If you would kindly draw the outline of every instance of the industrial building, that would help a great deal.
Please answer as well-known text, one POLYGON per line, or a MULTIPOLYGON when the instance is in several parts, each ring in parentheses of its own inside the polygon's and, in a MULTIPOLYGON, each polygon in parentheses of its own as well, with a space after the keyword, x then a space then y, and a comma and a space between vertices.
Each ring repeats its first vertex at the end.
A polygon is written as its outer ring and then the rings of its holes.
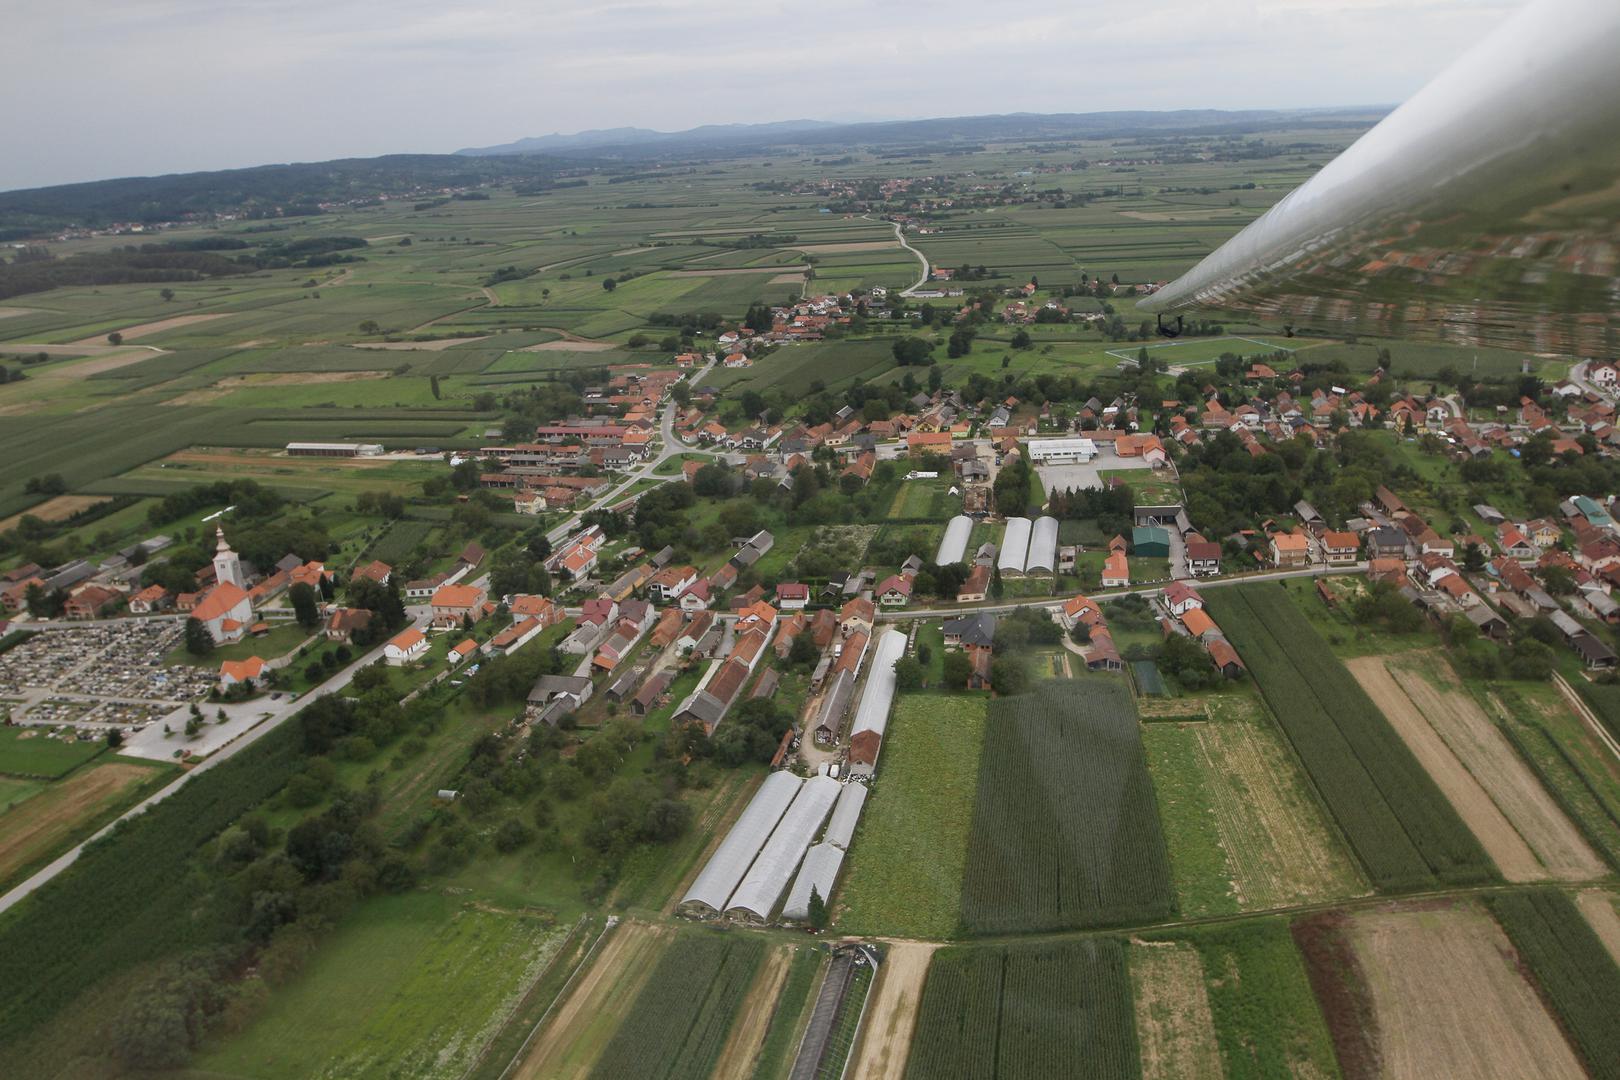
POLYGON ((355 457, 377 456, 383 453, 383 447, 379 444, 345 443, 291 442, 286 445, 286 453, 290 456, 355 457))
POLYGON ((1090 438, 1066 438, 1030 441, 1025 444, 1031 463, 1037 465, 1055 465, 1089 463, 1097 456, 1097 446, 1090 438))

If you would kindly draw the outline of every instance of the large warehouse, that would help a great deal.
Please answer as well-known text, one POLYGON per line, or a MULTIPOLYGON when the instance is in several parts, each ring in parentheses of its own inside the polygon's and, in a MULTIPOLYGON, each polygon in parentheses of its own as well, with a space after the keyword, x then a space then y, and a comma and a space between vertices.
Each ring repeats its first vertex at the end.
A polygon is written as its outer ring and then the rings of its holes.
POLYGON ((726 902, 746 873, 804 784, 803 780, 789 772, 779 771, 768 776, 682 899, 682 908, 704 914, 718 914, 725 909, 726 902))
POLYGON ((1007 519, 998 557, 997 567, 1004 576, 1011 575, 1019 576, 1024 573, 1032 528, 1031 520, 1023 517, 1012 517, 1007 519))
POLYGON ((1035 520, 1024 569, 1025 575, 1052 575, 1055 569, 1059 531, 1058 521, 1050 516, 1043 516, 1035 520))
POLYGON ((293 442, 286 445, 286 453, 290 456, 359 457, 377 456, 383 453, 383 447, 379 444, 342 443, 293 442))
POLYGON ((1068 438, 1031 441, 1025 444, 1031 463, 1038 465, 1053 465, 1087 463, 1093 460, 1097 454, 1096 444, 1090 438, 1068 438))
POLYGON ((958 515, 949 522, 947 529, 936 554, 935 565, 944 566, 965 561, 967 545, 972 531, 972 520, 964 515, 958 515))
POLYGON ((725 909, 728 914, 762 922, 767 922, 836 801, 842 785, 827 775, 818 775, 804 782, 732 896, 725 909))

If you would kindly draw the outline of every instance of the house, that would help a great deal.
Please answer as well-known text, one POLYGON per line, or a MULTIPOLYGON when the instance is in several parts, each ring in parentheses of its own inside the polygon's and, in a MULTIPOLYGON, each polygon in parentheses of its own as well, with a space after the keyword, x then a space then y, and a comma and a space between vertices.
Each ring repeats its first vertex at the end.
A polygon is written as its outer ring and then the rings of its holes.
POLYGON ((684 652, 696 651, 714 625, 714 616, 712 612, 700 611, 693 615, 674 640, 675 649, 684 652))
POLYGON ((1166 605, 1174 616, 1179 618, 1185 615, 1187 611, 1205 606, 1202 598, 1195 588, 1181 581, 1176 581, 1166 587, 1163 594, 1166 605))
POLYGON ((529 617, 513 623, 496 634, 482 646, 482 651, 489 655, 509 655, 540 634, 545 629, 545 625, 539 618, 529 617))
POLYGON ((712 601, 712 594, 711 582, 706 579, 694 582, 681 593, 679 599, 679 606, 682 611, 689 612, 695 612, 707 609, 712 601))
POLYGON ((131 614, 148 614, 165 610, 173 605, 173 596, 161 585, 154 584, 132 595, 129 600, 128 608, 131 614))
POLYGON ((65 607, 65 615, 71 619, 88 619, 98 617, 106 607, 110 607, 123 596, 119 592, 96 585, 87 585, 75 592, 67 601, 65 607))
POLYGON ((1064 603, 1055 615, 1055 619, 1066 631, 1070 631, 1077 625, 1082 624, 1094 626, 1102 622, 1103 618, 1100 608, 1088 598, 1083 595, 1077 595, 1064 603))
POLYGON ((389 584, 391 580, 392 568, 389 564, 375 560, 354 572, 352 580, 370 580, 385 586, 389 584))
POLYGON ((1358 557, 1360 545, 1360 539, 1355 532, 1327 530, 1317 537, 1318 553, 1322 561, 1331 566, 1345 566, 1354 565, 1358 557))
POLYGON ((902 607, 909 603, 912 595, 912 580, 908 577, 893 574, 879 586, 877 592, 881 604, 886 607, 902 607))
POLYGON ((990 566, 976 564, 958 591, 956 598, 959 603, 973 603, 985 601, 992 574, 990 566))
POLYGON ((1207 651, 1214 666, 1225 678, 1232 679, 1240 678, 1246 669, 1236 651, 1224 637, 1216 635, 1210 637, 1206 643, 1207 651))
POLYGON ((1401 529, 1387 526, 1370 529, 1366 535, 1368 555, 1371 559, 1388 558, 1402 559, 1405 555, 1407 544, 1406 535, 1401 529))
POLYGON ((675 677, 675 672, 668 670, 659 672, 643 683, 632 699, 631 710, 634 715, 643 717, 655 710, 675 677))
POLYGON ((989 648, 993 646, 996 621, 994 616, 985 612, 977 612, 954 619, 946 620, 943 624, 944 645, 947 649, 966 648, 989 648))
POLYGON ((441 626, 461 624, 465 619, 477 620, 481 616, 486 597, 484 590, 475 585, 443 585, 432 595, 431 604, 434 624, 441 626))
POLYGON ((252 656, 246 659, 238 661, 230 660, 224 661, 221 665, 219 676, 219 685, 222 690, 234 685, 251 682, 261 678, 266 668, 266 661, 256 656, 252 656))
POLYGON ((800 583, 781 583, 776 586, 776 606, 783 610, 799 610, 806 607, 810 598, 810 590, 808 585, 800 583))
POLYGON ((447 657, 448 663, 452 666, 458 665, 472 656, 479 651, 479 645, 474 639, 468 638, 448 650, 447 657))
POLYGON ((846 637, 858 631, 870 631, 874 623, 875 607, 872 601, 857 596, 844 604, 840 616, 840 631, 846 637))
POLYGON ((420 659, 428 650, 429 646, 427 639, 420 630, 411 627, 402 631, 387 643, 384 648, 384 655, 386 663, 392 666, 402 666, 420 659))
POLYGON ((1129 567, 1127 557, 1123 551, 1115 550, 1110 553, 1105 560, 1102 571, 1101 584, 1103 588, 1119 588, 1128 587, 1130 583, 1129 567))
POLYGON ((1218 575, 1221 570, 1221 548, 1218 543, 1207 541, 1189 541, 1184 545, 1188 572, 1194 577, 1206 577, 1218 575))
POLYGON ((1279 568, 1295 568, 1308 566, 1309 561, 1310 545, 1307 536, 1302 533, 1275 533, 1270 538, 1270 554, 1272 563, 1279 568))
POLYGON ((374 614, 370 610, 350 608, 336 608, 329 616, 324 633, 328 640, 343 642, 352 642, 354 632, 367 628, 374 614))
POLYGON ((1497 527, 1497 545, 1502 554, 1522 563, 1533 563, 1540 556, 1540 551, 1534 542, 1512 523, 1505 523, 1497 527))
POLYGON ((629 619, 621 619, 615 629, 599 647, 592 663, 594 668, 610 672, 614 670, 633 649, 642 636, 642 628, 629 619))
POLYGON ((646 587, 647 594, 666 603, 676 599, 697 581, 697 569, 693 566, 678 566, 670 565, 661 569, 648 580, 646 587))
POLYGON ((528 594, 516 594, 511 597, 508 610, 514 623, 530 619, 537 619, 543 628, 559 623, 565 616, 561 607, 548 597, 528 594))
POLYGON ((1093 630, 1089 647, 1086 654, 1086 667, 1092 671, 1123 671, 1124 662, 1114 643, 1110 632, 1104 626, 1093 630))
POLYGON ((588 701, 593 691, 593 684, 590 678, 572 676, 549 675, 539 678, 527 697, 527 711, 531 718, 541 720, 555 727, 562 716, 575 710, 588 701))

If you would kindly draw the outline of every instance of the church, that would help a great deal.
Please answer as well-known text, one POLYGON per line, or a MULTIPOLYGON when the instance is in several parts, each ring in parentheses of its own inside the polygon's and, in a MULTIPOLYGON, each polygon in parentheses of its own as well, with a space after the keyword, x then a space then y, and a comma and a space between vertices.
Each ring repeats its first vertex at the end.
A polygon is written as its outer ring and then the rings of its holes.
POLYGON ((216 644, 228 644, 242 640, 252 622, 252 605, 246 588, 239 557, 231 548, 224 536, 222 527, 216 527, 217 544, 214 564, 216 584, 203 595, 191 612, 191 617, 202 623, 216 644))

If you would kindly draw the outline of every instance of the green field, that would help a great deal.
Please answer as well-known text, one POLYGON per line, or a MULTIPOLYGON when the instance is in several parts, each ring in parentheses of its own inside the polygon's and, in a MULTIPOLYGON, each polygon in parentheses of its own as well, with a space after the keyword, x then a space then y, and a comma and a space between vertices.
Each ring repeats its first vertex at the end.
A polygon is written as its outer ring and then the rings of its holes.
POLYGON ((562 942, 567 930, 541 914, 492 911, 429 891, 373 899, 351 916, 293 983, 276 991, 261 1016, 242 1034, 199 1056, 197 1067, 213 1075, 236 1077, 460 1077, 495 1036, 562 942))
POLYGON ((1131 991, 1122 944, 1105 938, 1055 944, 955 947, 939 951, 931 961, 905 1075, 908 1080, 932 1080, 937 1077, 994 1077, 1017 1080, 1080 1075, 1106 1080, 1141 1077, 1131 1010, 1131 991))
POLYGON ((980 769, 962 891, 962 924, 973 933, 1068 929, 1157 921, 1176 910, 1171 872, 1130 692, 1120 679, 1099 677, 1042 683, 1033 693, 992 701, 980 769))
POLYGON ((908 694, 899 696, 884 745, 879 771, 851 848, 849 865, 835 915, 838 931, 854 934, 890 934, 931 938, 953 937, 959 928, 961 882, 973 812, 979 757, 984 738, 986 699, 967 695, 908 694))
POLYGON ((100 740, 72 741, 50 736, 46 729, 26 727, 0 727, 0 774, 23 778, 54 779, 62 776, 107 750, 105 742, 100 740))

